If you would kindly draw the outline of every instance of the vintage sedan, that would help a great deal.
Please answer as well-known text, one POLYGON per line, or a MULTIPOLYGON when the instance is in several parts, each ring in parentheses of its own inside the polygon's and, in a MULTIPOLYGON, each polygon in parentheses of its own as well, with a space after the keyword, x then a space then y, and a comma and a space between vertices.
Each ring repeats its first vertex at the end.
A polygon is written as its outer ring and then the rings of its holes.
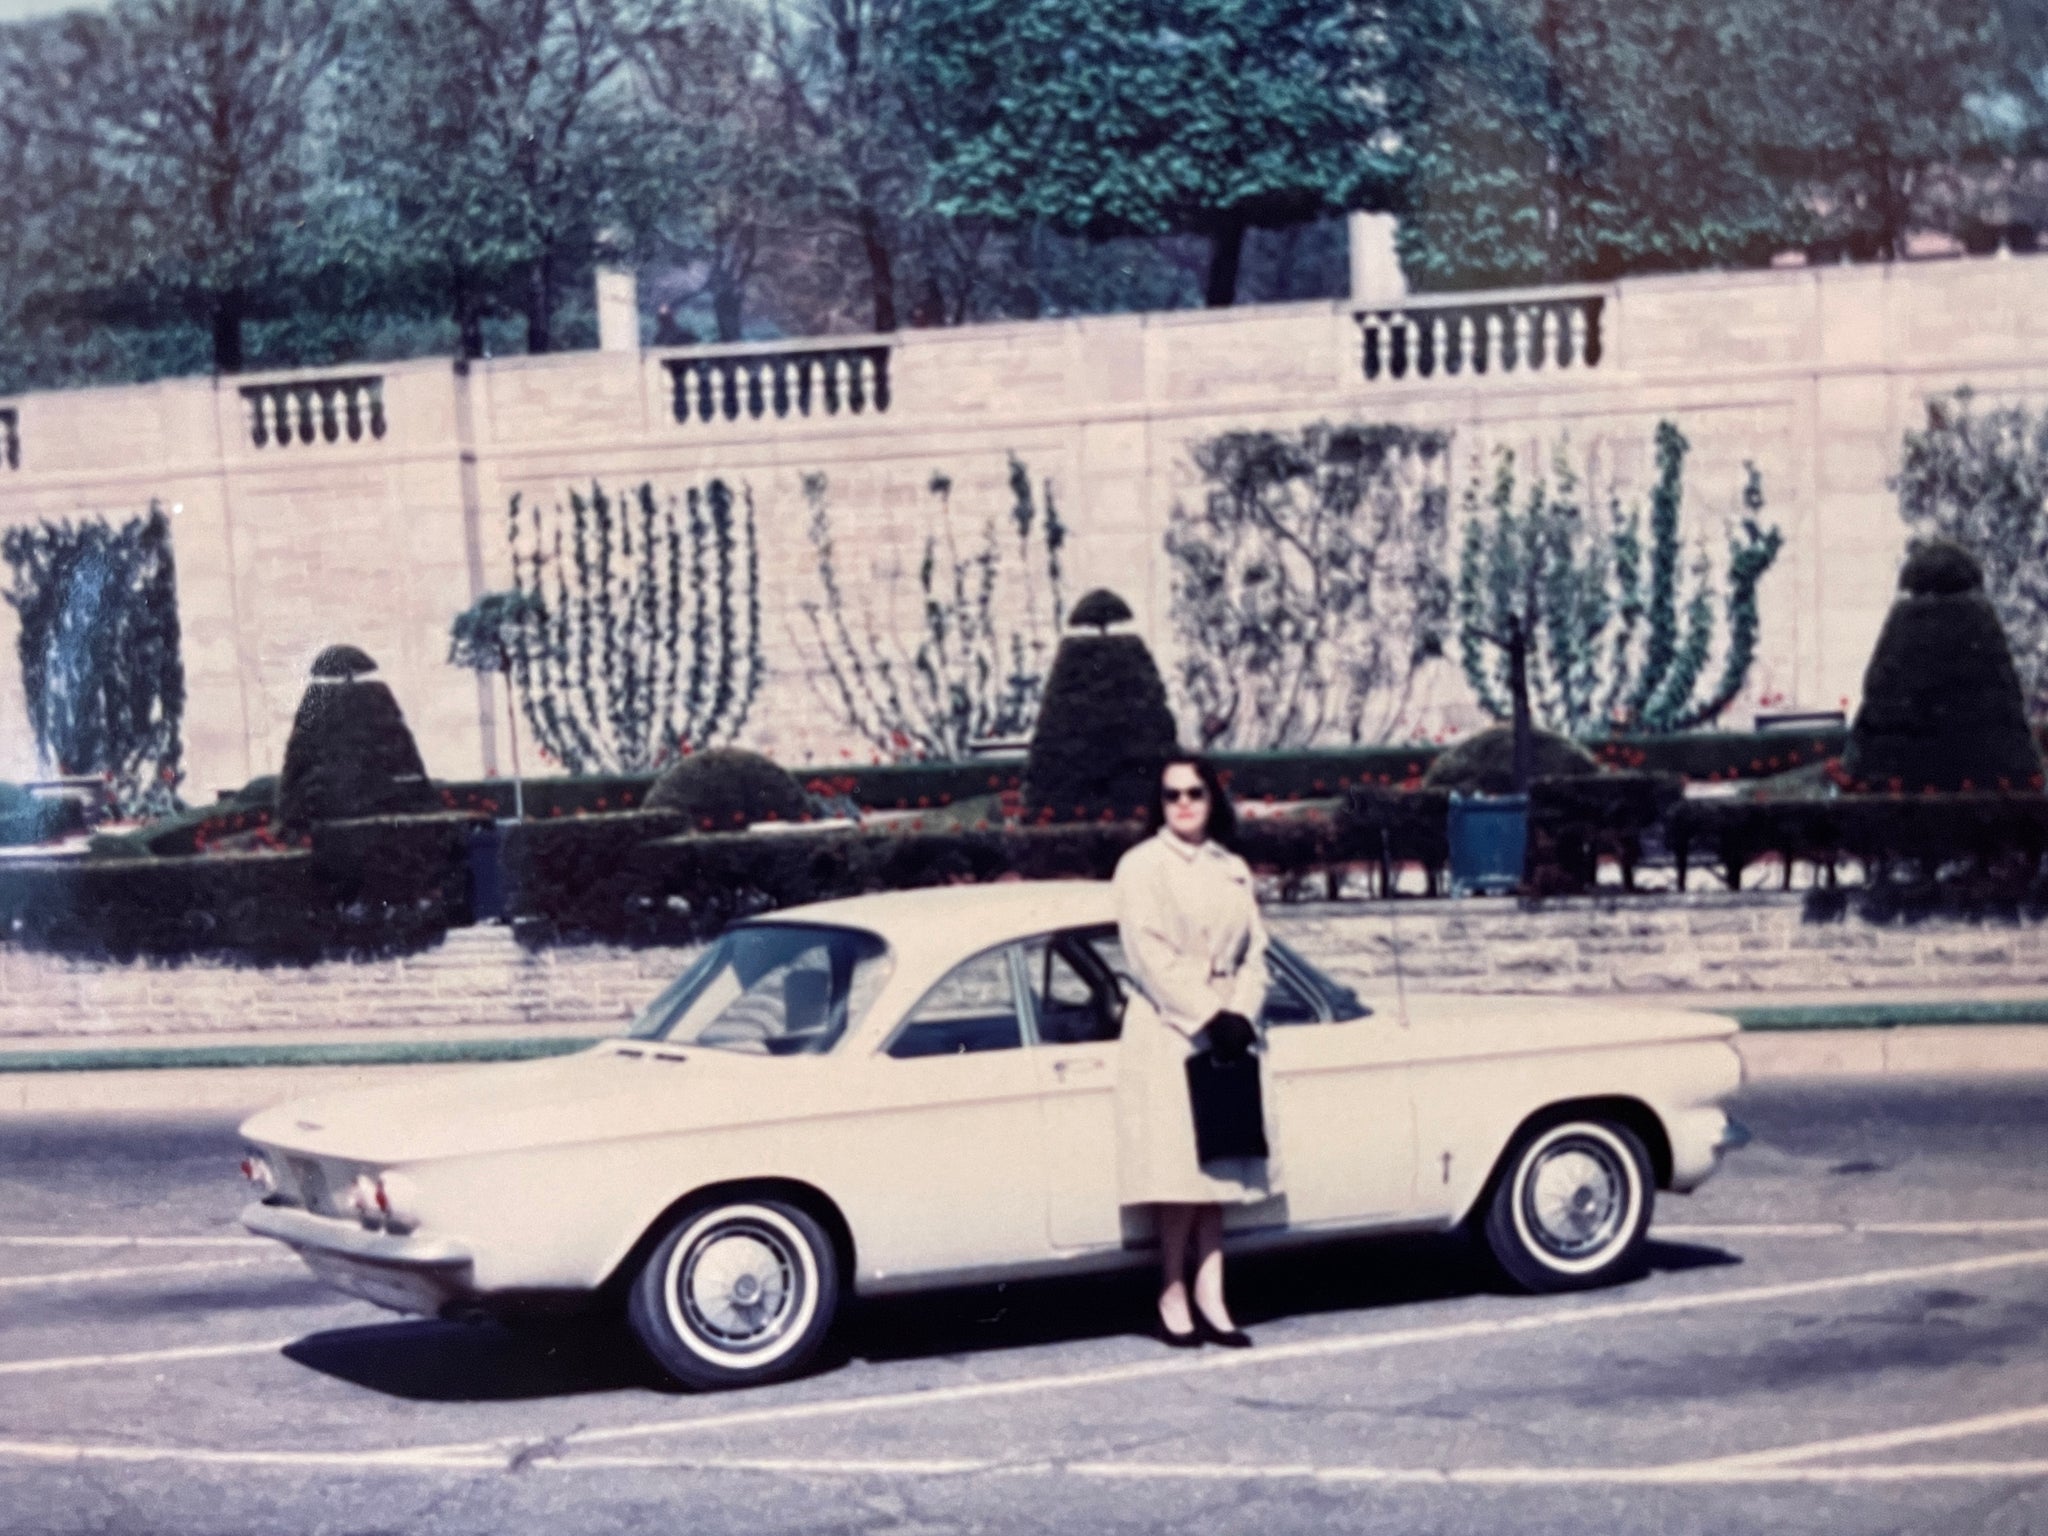
MULTIPOLYGON (((332 1285, 401 1312, 514 1315, 556 1303, 620 1304, 647 1350, 679 1381, 699 1388, 750 1383, 797 1371, 821 1344, 841 1296, 1148 1263, 1149 1211, 1118 1206, 1113 1092, 1126 972, 1106 883, 1050 882, 901 892, 819 904, 739 922, 706 948, 623 1036, 564 1058, 481 1067, 281 1106, 247 1121, 245 1170, 261 1194, 242 1216, 249 1230, 286 1242, 332 1285)), ((1229 1213, 1234 1251, 1368 1232, 1447 1231, 1469 1222, 1510 1277, 1532 1291, 1582 1288, 1627 1272, 1644 1239, 1658 1188, 1689 1192, 1741 1136, 1719 1105, 1741 1081, 1730 1021, 1706 1013, 1577 1000, 1384 995, 1370 1006, 1276 942, 1262 1020, 1278 1114, 1285 1195, 1229 1213)))

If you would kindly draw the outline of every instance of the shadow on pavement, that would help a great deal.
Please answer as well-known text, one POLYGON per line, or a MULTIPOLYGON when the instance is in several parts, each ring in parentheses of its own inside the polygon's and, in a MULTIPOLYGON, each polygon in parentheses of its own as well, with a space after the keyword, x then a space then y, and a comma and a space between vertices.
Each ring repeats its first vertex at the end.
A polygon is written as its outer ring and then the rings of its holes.
MULTIPOLYGON (((495 1323, 398 1322, 315 1334, 285 1349, 287 1358, 325 1375, 398 1398, 449 1402, 510 1401, 628 1390, 673 1390, 617 1319, 585 1318, 511 1328, 495 1323)), ((1008 1283, 846 1303, 837 1327, 807 1376, 826 1374, 855 1364, 943 1358, 1146 1333, 1152 1321, 1153 1278, 1150 1269, 1096 1276, 1008 1283)), ((1492 1267, 1459 1238, 1435 1237, 1340 1241, 1288 1253, 1234 1259, 1230 1281, 1233 1311, 1247 1328, 1309 1315, 1393 1313, 1406 1306, 1505 1291, 1492 1267)), ((1643 1249, 1644 1273, 1676 1272, 1741 1263, 1722 1249, 1654 1240, 1643 1249)))
POLYGON ((288 1359, 331 1377, 393 1397, 434 1402, 516 1401, 663 1387, 664 1380, 622 1326, 593 1318, 513 1329, 494 1323, 465 1324, 422 1320, 336 1330, 307 1336, 282 1351, 288 1359))

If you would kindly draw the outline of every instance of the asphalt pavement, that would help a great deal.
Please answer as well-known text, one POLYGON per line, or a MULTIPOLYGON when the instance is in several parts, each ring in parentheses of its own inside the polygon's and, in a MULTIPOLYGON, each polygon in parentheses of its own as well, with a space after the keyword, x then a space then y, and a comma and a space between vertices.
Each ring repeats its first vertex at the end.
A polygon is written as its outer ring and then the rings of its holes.
POLYGON ((1354 1242, 1237 1264, 1232 1298, 1257 1347, 1181 1355, 1144 1338, 1146 1285, 1137 1277, 984 1288, 853 1306, 821 1368, 801 1380, 724 1397, 688 1396, 664 1387, 615 1328, 588 1324, 527 1331, 402 1319, 324 1290, 289 1256, 241 1238, 231 1122, 105 1115, 0 1116, 0 1532, 128 1533, 636 1531, 685 1523, 693 1532, 1204 1531, 2048 1532, 2048 1075, 1950 1081, 1753 1084, 1736 1108, 1758 1135, 1705 1190, 1662 1204, 1646 1273, 1618 1288, 1559 1299, 1510 1295, 1453 1241, 1354 1242))

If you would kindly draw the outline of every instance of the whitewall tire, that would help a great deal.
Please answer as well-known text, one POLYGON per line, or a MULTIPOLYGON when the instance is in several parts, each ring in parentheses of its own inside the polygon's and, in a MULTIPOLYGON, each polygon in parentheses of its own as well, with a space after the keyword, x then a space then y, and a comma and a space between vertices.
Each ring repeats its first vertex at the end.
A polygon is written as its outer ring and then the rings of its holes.
POLYGON ((1595 1287, 1630 1273, 1638 1258, 1653 1212, 1655 1187, 1650 1160, 1637 1134, 1613 1120, 1567 1119, 1523 1134, 1506 1160, 1485 1210, 1483 1228, 1489 1250, 1510 1279, 1527 1291, 1550 1292, 1595 1287))
POLYGON ((697 1206, 676 1220, 636 1277, 628 1301, 628 1317, 635 1334, 659 1364, 685 1386, 701 1389, 728 1388, 775 1380, 799 1371, 816 1353, 830 1327, 838 1302, 840 1282, 833 1243, 817 1220, 797 1206, 774 1199, 730 1199, 697 1206))

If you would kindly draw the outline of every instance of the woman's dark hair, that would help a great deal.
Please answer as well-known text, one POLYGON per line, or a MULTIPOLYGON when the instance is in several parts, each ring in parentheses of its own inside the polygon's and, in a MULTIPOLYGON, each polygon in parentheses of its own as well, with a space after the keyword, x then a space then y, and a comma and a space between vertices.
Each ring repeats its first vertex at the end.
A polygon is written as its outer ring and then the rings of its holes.
POLYGON ((1147 832, 1156 832, 1166 825, 1162 792, 1164 772, 1172 766, 1185 765, 1194 768, 1207 792, 1208 800, 1207 837, 1235 851, 1237 832, 1237 816, 1217 770, 1209 760, 1195 753, 1178 753, 1158 759, 1156 771, 1151 775, 1146 820, 1147 832))

